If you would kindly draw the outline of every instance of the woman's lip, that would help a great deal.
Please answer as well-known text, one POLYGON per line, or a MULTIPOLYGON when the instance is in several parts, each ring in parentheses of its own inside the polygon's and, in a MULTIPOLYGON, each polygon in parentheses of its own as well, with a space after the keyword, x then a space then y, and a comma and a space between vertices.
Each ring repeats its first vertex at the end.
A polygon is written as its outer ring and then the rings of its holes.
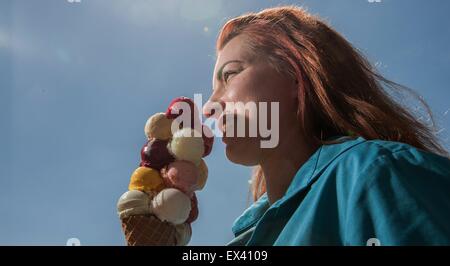
POLYGON ((235 115, 231 112, 224 112, 219 116, 218 121, 218 127, 220 131, 221 131, 223 136, 226 136, 226 117, 230 115, 235 115))

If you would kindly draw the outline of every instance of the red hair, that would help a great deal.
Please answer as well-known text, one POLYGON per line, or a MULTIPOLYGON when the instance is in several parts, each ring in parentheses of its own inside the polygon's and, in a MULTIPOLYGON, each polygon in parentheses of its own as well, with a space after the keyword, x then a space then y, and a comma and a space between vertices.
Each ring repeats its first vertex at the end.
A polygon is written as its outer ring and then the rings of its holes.
MULTIPOLYGON (((222 27, 217 40, 216 49, 219 53, 231 39, 241 34, 245 37, 249 53, 253 56, 260 56, 268 60, 276 70, 298 81, 298 120, 305 136, 316 143, 325 144, 324 139, 337 135, 348 135, 361 136, 367 139, 378 139, 403 142, 424 150, 449 157, 447 151, 442 147, 434 134, 434 121, 430 109, 423 99, 409 88, 388 80, 378 73, 364 56, 337 32, 316 16, 310 14, 302 8, 294 6, 282 6, 263 10, 257 13, 248 13, 230 20, 222 27), (386 89, 391 89, 395 92, 406 91, 418 99, 430 117, 432 125, 428 126, 419 120, 403 105, 393 99, 386 89)), ((251 189, 255 201, 266 191, 262 170, 258 165, 254 170, 251 189)))

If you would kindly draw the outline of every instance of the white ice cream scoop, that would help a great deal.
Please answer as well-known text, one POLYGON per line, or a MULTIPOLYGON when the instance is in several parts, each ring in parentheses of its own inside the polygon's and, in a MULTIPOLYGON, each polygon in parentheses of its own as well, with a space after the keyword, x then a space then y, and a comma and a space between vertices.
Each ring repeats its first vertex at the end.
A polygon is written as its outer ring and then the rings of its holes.
POLYGON ((120 219, 128 217, 132 215, 142 215, 150 213, 150 206, 151 200, 147 194, 141 191, 136 190, 132 190, 124 193, 119 199, 117 205, 118 214, 120 219))
POLYGON ((176 225, 180 224, 186 221, 188 217, 191 210, 191 200, 186 194, 179 190, 174 188, 168 188, 163 190, 156 195, 151 202, 151 212, 155 215, 162 221, 166 221, 176 225))
POLYGON ((190 128, 184 128, 175 132, 172 139, 168 145, 168 150, 176 159, 190 161, 198 166, 204 153, 204 144, 201 133, 194 130, 190 128))

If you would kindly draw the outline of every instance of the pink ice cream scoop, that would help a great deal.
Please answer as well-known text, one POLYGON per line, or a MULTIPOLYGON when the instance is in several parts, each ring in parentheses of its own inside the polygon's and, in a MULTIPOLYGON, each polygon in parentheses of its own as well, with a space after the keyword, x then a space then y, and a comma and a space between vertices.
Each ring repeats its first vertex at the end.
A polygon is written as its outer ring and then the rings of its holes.
POLYGON ((195 189, 195 187, 198 181, 199 176, 199 172, 197 167, 193 163, 188 161, 180 160, 181 161, 176 161, 169 164, 162 175, 165 182, 168 186, 176 188, 184 192, 189 195, 191 195, 195 189))

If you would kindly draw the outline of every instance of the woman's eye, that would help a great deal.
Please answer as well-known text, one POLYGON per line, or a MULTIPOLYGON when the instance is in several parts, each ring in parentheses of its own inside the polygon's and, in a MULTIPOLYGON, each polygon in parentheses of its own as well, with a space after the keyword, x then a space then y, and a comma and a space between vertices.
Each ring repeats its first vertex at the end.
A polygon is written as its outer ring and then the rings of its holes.
POLYGON ((225 83, 227 82, 229 77, 232 75, 237 73, 237 71, 228 71, 223 73, 223 78, 225 83))

